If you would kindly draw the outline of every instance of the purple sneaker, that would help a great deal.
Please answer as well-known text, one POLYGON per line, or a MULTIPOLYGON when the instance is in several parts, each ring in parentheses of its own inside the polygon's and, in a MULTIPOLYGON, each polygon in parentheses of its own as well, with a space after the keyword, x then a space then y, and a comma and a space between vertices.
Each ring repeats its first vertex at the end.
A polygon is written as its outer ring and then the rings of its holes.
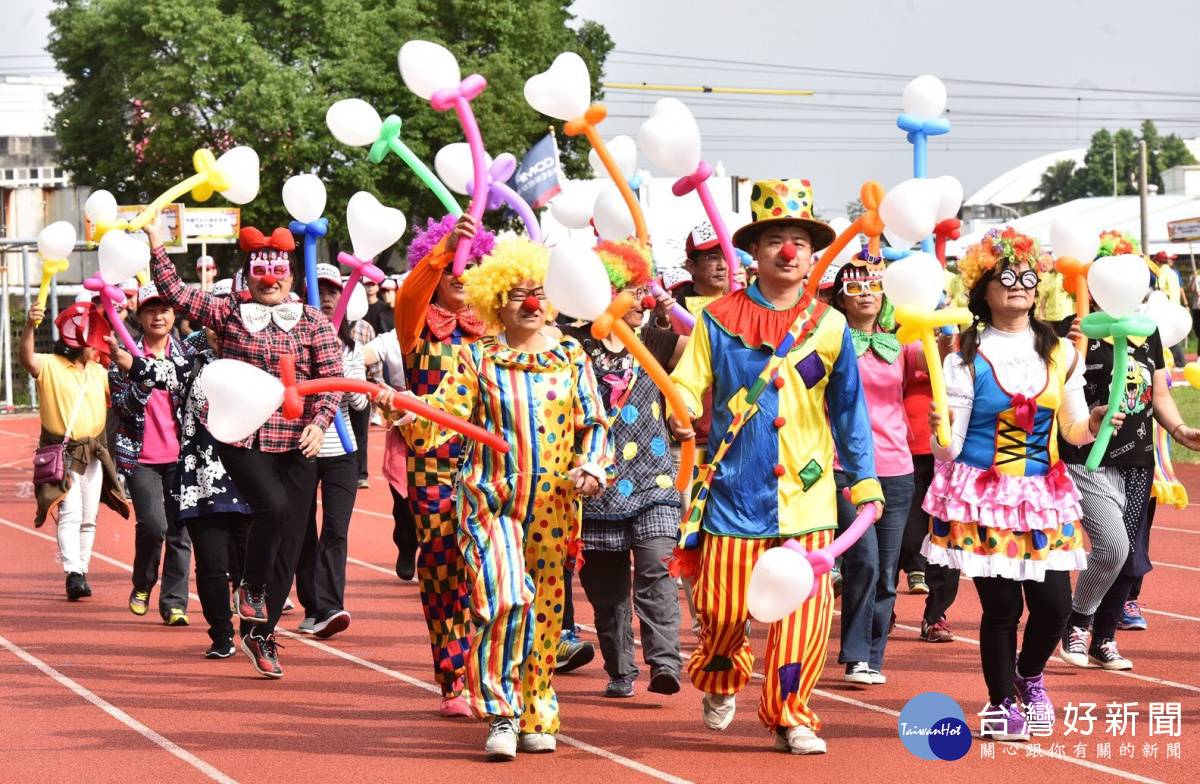
POLYGON ((1006 698, 999 706, 993 706, 990 702, 978 716, 981 718, 980 736, 985 740, 1006 742, 1019 741, 1028 741, 1030 737, 1027 723, 1017 706, 1011 698, 1006 698))
POLYGON ((1018 671, 1015 675, 1015 684, 1017 688, 1020 701, 1024 708, 1024 715, 1028 722, 1053 726, 1055 719, 1054 707, 1044 689, 1043 674, 1027 678, 1021 677, 1018 671))

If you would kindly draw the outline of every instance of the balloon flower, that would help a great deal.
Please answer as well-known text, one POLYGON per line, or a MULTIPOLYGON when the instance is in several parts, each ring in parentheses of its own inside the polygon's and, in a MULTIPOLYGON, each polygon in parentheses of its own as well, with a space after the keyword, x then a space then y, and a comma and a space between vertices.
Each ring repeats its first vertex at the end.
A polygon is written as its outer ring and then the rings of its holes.
MULTIPOLYGON (((473 218, 481 220, 486 205, 488 184, 484 145, 470 102, 486 88, 487 82, 480 74, 474 74, 463 80, 455 56, 442 46, 426 41, 409 41, 401 47, 398 59, 402 78, 410 89, 419 96, 429 101, 436 111, 455 109, 470 148, 473 165, 473 197, 469 210, 473 218)), ((453 274, 459 278, 464 273, 471 243, 458 243, 453 264, 453 274)))
POLYGON ((1145 337, 1153 334, 1158 325, 1150 316, 1134 312, 1149 284, 1149 271, 1141 257, 1130 254, 1099 258, 1088 268, 1087 277, 1089 292, 1103 312, 1089 314, 1082 320, 1081 328, 1085 336, 1096 339, 1113 339, 1113 378, 1110 385, 1108 407, 1085 466, 1090 471, 1096 471, 1106 453, 1113 433, 1112 418, 1123 405, 1126 387, 1124 378, 1128 361, 1128 338, 1132 336, 1145 337))
MULTIPOLYGON (((521 219, 531 240, 538 243, 543 241, 541 229, 533 210, 525 200, 507 185, 517 168, 517 160, 511 153, 503 153, 494 160, 485 154, 487 187, 486 210, 493 211, 507 204, 521 219)), ((473 157, 467 144, 455 143, 442 148, 435 157, 435 170, 451 190, 465 195, 474 191, 473 157)))
POLYGON ((885 225, 879 210, 885 196, 882 186, 877 181, 867 181, 861 188, 860 197, 865 210, 853 223, 849 224, 822 253, 810 272, 806 292, 812 296, 816 296, 821 278, 832 262, 851 241, 860 233, 864 233, 870 238, 878 238, 883 231, 885 225))
POLYGON ((907 132, 907 139, 913 146, 913 178, 927 178, 927 139, 931 136, 944 135, 951 130, 950 119, 941 117, 945 110, 947 98, 946 88, 939 78, 931 75, 924 75, 909 82, 905 87, 902 98, 903 112, 897 119, 897 126, 907 132))
POLYGON ((102 306, 111 325, 130 353, 136 356, 142 356, 121 319, 116 314, 115 305, 125 303, 125 295, 117 286, 148 265, 150 257, 149 247, 143 242, 121 231, 113 231, 105 234, 99 241, 99 269, 92 278, 85 280, 83 284, 86 290, 94 292, 100 296, 102 306))
POLYGON ((406 218, 400 210, 383 206, 371 193, 360 191, 353 195, 347 205, 347 222, 354 254, 339 253, 338 261, 352 270, 339 300, 332 320, 335 330, 339 328, 350 304, 353 293, 363 277, 380 284, 387 275, 373 263, 373 259, 380 253, 398 241, 406 229, 406 218))
POLYGON ((99 296, 101 305, 110 324, 124 345, 126 350, 134 356, 143 357, 142 353, 138 348, 123 321, 116 312, 116 304, 124 305, 126 301, 124 293, 116 286, 105 282, 98 271, 94 276, 83 281, 83 288, 99 296))
MULTIPOLYGON (((544 285, 547 297, 558 310, 579 319, 592 322, 592 335, 601 340, 613 333, 642 366, 664 395, 671 415, 682 424, 690 421, 686 406, 678 390, 665 371, 622 318, 633 304, 632 294, 623 292, 610 301, 611 286, 602 262, 594 252, 576 246, 561 244, 552 249, 544 285)), ((676 489, 683 493, 689 485, 695 460, 695 440, 682 443, 681 461, 675 484, 676 489)))
MULTIPOLYGON (((69 267, 68 255, 74 249, 76 234, 74 226, 67 221, 58 221, 47 226, 38 234, 37 241, 39 254, 42 258, 42 276, 37 297, 37 307, 45 308, 49 293, 51 281, 54 275, 66 271, 69 267)), ((40 318, 34 326, 40 326, 40 318)))
POLYGON ((289 178, 284 184, 282 191, 283 202, 293 220, 289 225, 289 232, 304 238, 305 279, 308 305, 320 308, 320 298, 316 275, 316 252, 318 239, 326 235, 328 228, 328 220, 320 217, 325 208, 327 198, 325 186, 318 176, 311 174, 303 174, 289 178))
POLYGON ((940 357, 933 329, 972 322, 972 314, 965 308, 936 309, 942 298, 942 267, 937 258, 924 252, 918 252, 891 264, 885 271, 883 277, 884 292, 895 307, 895 319, 898 325, 897 338, 904 344, 921 341, 927 365, 933 400, 942 420, 937 429, 938 443, 946 447, 950 442, 947 395, 940 357))
POLYGON ((401 118, 391 114, 383 121, 374 108, 360 99, 346 99, 332 104, 326 113, 326 123, 333 135, 345 145, 358 147, 370 145, 368 159, 373 163, 381 163, 386 157, 389 150, 398 156, 436 196, 448 212, 459 218, 464 211, 447 188, 419 157, 414 154, 399 138, 402 124, 401 118))
MULTIPOLYGON (((1051 247, 1056 257, 1055 268, 1063 276, 1062 287, 1075 296, 1076 316, 1081 320, 1089 314, 1088 270, 1099 249, 1100 242, 1096 230, 1075 216, 1065 216, 1056 219, 1050 229, 1051 247)), ((1086 354, 1088 342, 1085 335, 1076 341, 1076 349, 1082 354, 1086 354)))

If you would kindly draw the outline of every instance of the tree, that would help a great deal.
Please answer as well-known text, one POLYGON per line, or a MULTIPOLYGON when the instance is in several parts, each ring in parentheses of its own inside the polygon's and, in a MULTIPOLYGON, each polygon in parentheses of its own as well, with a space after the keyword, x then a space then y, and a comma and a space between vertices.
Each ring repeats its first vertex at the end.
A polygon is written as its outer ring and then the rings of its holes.
MULTIPOLYGON (((458 58, 463 74, 482 73, 490 85, 472 104, 490 153, 510 151, 519 157, 546 132, 547 121, 523 101, 523 83, 565 50, 578 51, 590 68, 593 95, 599 95, 603 63, 613 44, 603 27, 588 21, 572 30, 571 0, 524 0, 520 15, 504 0, 149 0, 58 0, 50 18, 54 29, 48 47, 61 71, 74 79, 56 100, 55 130, 62 164, 78 185, 112 190, 122 204, 148 200, 191 174, 192 152, 204 146, 218 154, 232 145, 254 146, 262 161, 260 198, 243 208, 243 223, 266 227, 286 224, 289 219, 279 195, 286 178, 309 171, 320 176, 327 186, 331 245, 346 241, 345 206, 352 193, 366 189, 404 212, 412 225, 445 212, 434 196, 395 155, 378 165, 368 162, 365 149, 348 149, 335 141, 325 125, 325 111, 337 99, 362 97, 385 117, 393 113, 403 118, 402 140, 430 166, 437 149, 463 138, 454 112, 437 112, 403 85, 397 66, 397 51, 406 40, 423 39, 445 44, 458 58)), ((567 172, 586 172, 586 141, 559 138, 567 172)))
POLYGON ((865 208, 860 198, 856 198, 846 204, 846 208, 848 219, 852 222, 856 220, 866 212, 865 208))
MULTIPOLYGON (((1108 196, 1113 194, 1113 170, 1115 157, 1118 195, 1136 195, 1138 191, 1138 138, 1131 130, 1122 129, 1111 135, 1106 128, 1094 133, 1082 167, 1075 170, 1066 192, 1069 199, 1091 196, 1108 196)), ((1196 159, 1178 135, 1160 136, 1152 120, 1144 120, 1140 126, 1141 140, 1146 142, 1148 183, 1155 185, 1162 191, 1162 172, 1179 165, 1196 165, 1196 159)), ((1042 193, 1046 193, 1047 177, 1059 176, 1054 171, 1059 162, 1044 172, 1042 193)))
POLYGON ((1053 164, 1042 174, 1039 189, 1040 196, 1039 206, 1043 209, 1070 201, 1075 197, 1075 190, 1074 181, 1076 164, 1074 160, 1067 159, 1057 161, 1053 164))

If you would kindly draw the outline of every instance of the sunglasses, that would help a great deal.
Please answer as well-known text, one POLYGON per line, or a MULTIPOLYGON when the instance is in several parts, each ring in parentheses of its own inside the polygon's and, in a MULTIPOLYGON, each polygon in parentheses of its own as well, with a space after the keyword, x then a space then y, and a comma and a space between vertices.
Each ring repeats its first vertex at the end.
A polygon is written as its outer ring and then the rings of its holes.
POLYGON ((875 279, 873 280, 844 280, 842 288, 843 293, 848 296, 861 296, 865 294, 882 294, 883 290, 882 279, 875 279))
POLYGON ((276 263, 252 262, 250 266, 250 277, 253 279, 260 279, 269 273, 278 279, 284 279, 291 276, 291 268, 289 263, 276 263))
MULTIPOLYGON (((473 263, 469 263, 464 266, 464 271, 473 269, 479 266, 481 262, 475 262, 473 263)), ((453 270, 451 266, 448 266, 442 270, 442 274, 449 276, 453 275, 453 270)))
POLYGON ((1019 280, 1020 285, 1023 289, 1030 290, 1035 289, 1040 281, 1040 277, 1036 271, 1032 270, 1027 270, 1023 272, 1018 276, 1017 272, 1010 268, 1007 268, 1000 273, 996 279, 1004 288, 1012 288, 1019 280))

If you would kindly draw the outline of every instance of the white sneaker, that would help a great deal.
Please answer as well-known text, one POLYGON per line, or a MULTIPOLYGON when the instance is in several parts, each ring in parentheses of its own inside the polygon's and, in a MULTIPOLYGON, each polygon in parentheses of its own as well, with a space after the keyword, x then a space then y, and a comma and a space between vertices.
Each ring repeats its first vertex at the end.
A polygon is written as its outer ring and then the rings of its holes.
POLYGON ((517 747, 520 752, 533 753, 550 753, 556 751, 556 738, 554 735, 545 733, 520 733, 518 737, 517 747))
POLYGON ((1088 667, 1088 645, 1090 634, 1088 629, 1072 626, 1067 629, 1067 634, 1060 643, 1059 658, 1068 663, 1080 667, 1088 667))
POLYGON ((881 685, 887 682, 886 676, 879 671, 875 670, 869 670, 870 682, 873 685, 881 685))
POLYGON ((868 662, 852 662, 846 664, 846 666, 844 678, 845 682, 863 685, 871 685, 872 681, 868 662))
POLYGON ((788 752, 799 755, 816 754, 824 754, 828 750, 825 741, 816 736, 812 729, 806 726, 798 726, 786 728, 780 727, 776 729, 775 750, 788 752))
POLYGON ((710 694, 706 693, 702 701, 703 715, 704 722, 708 729, 715 731, 720 731, 726 729, 732 721, 735 713, 735 695, 710 694))
POLYGON ((491 722, 489 734, 485 746, 486 759, 490 761, 509 761, 515 759, 517 751, 518 731, 517 721, 513 718, 503 717, 495 717, 491 722))
POLYGON ((1089 648, 1087 656, 1089 662, 1107 670, 1122 671, 1133 669, 1133 662, 1120 655, 1114 638, 1108 638, 1095 641, 1089 648))

